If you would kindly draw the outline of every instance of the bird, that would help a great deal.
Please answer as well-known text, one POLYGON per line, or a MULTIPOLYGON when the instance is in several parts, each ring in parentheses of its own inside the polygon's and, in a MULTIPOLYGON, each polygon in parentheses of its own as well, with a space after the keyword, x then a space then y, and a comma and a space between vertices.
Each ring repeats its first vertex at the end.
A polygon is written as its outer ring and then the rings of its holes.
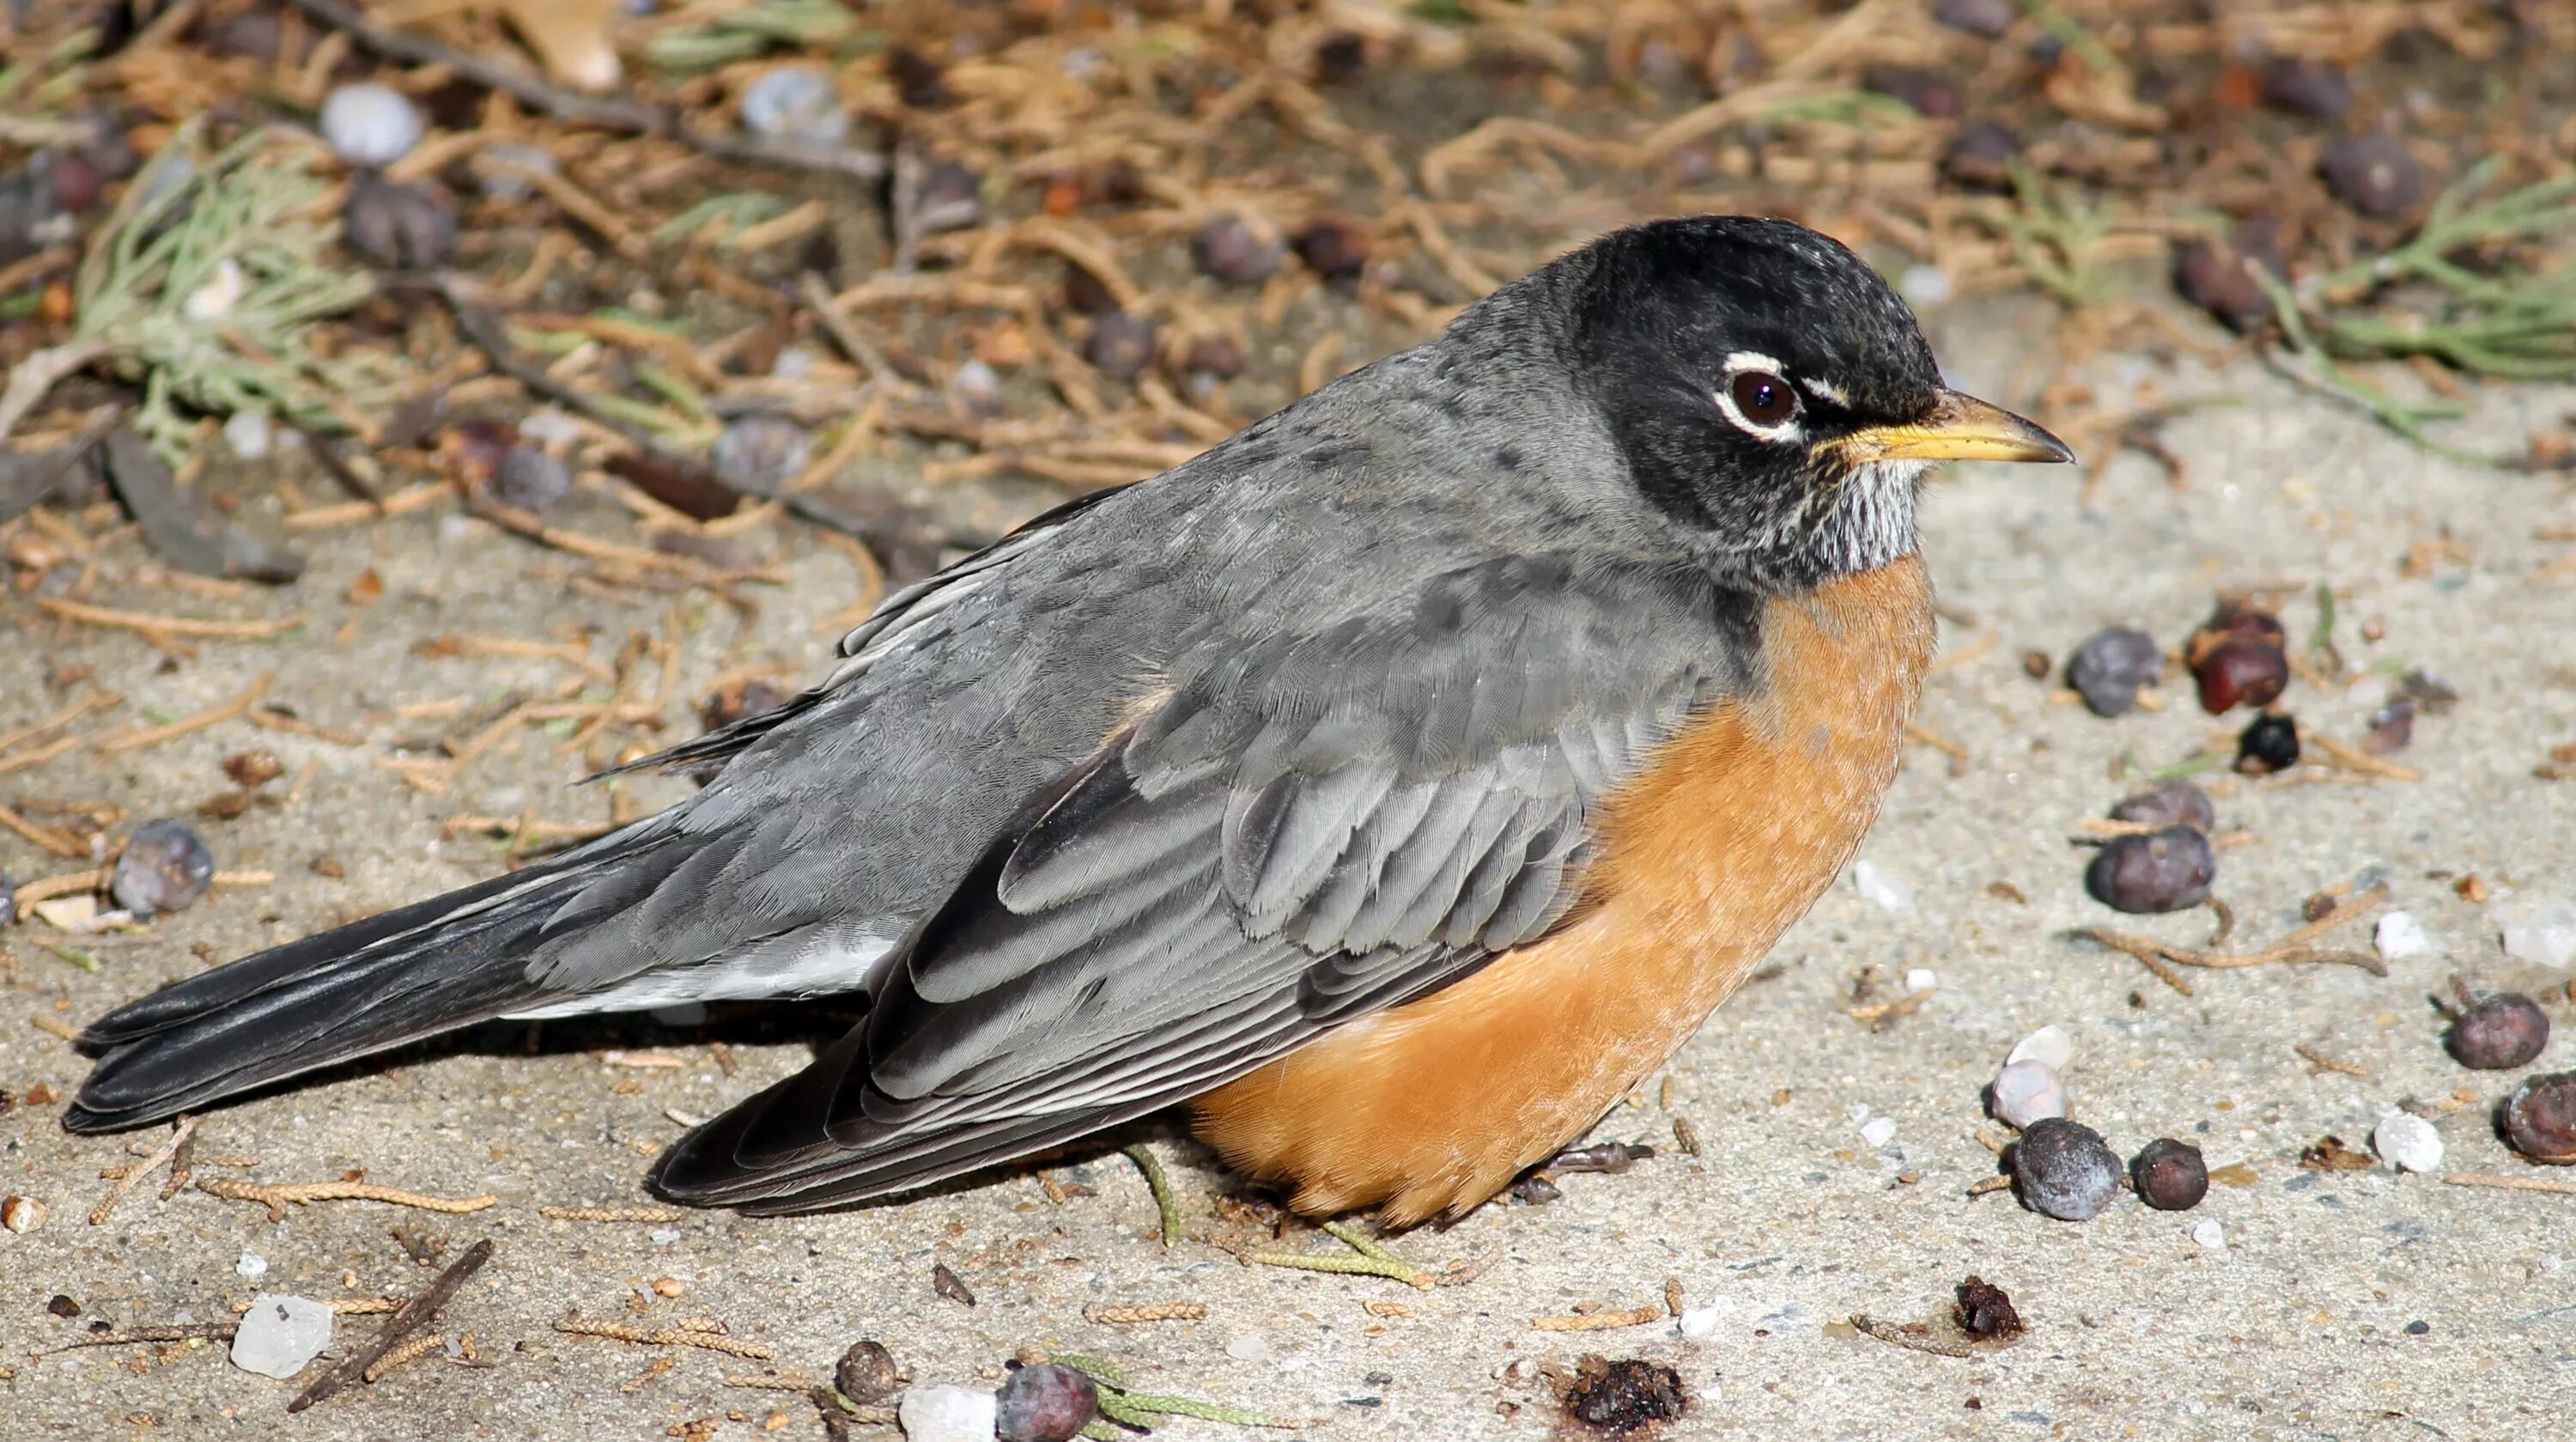
POLYGON ((83 1033, 98 1059, 63 1121, 75 1133, 134 1127, 283 1079, 474 1024, 733 1000, 832 997, 861 1016, 802 1070, 691 1130, 659 1155, 646 1184, 665 1200, 771 1215, 889 1198, 1052 1150, 1177 1105, 1223 1161, 1313 1216, 1371 1210, 1389 1228, 1463 1216, 1577 1138, 1681 1047, 1851 859, 1891 783, 1934 643, 1932 589, 1916 526, 1930 466, 1948 460, 2071 462, 2069 449, 2031 421, 1947 387, 1912 311, 1859 256, 1787 219, 1706 215, 1653 220, 1600 235, 1468 306, 1434 339, 1362 366, 1153 479, 1075 499, 883 602, 845 638, 820 684, 646 762, 715 772, 689 799, 549 860, 205 971, 111 1011, 83 1033))

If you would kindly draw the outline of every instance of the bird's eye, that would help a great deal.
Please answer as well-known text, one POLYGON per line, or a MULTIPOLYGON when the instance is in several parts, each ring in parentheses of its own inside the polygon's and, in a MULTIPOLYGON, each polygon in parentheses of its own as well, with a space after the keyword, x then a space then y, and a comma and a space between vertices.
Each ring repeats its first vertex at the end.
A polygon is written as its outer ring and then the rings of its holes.
POLYGON ((1784 379, 1774 374, 1760 371, 1745 371, 1734 376, 1730 384, 1730 396, 1737 412, 1751 425, 1767 428, 1781 424, 1796 416, 1800 404, 1796 394, 1784 379))

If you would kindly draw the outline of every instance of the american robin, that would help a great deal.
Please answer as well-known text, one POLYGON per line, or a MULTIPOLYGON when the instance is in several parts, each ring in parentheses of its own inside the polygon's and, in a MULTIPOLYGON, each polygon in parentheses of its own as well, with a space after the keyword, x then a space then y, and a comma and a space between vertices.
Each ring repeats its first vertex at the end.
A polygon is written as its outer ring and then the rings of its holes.
POLYGON ((283 1077, 487 1019, 553 1017, 696 1001, 864 993, 866 1017, 806 1069, 685 1136, 651 1177, 666 1199, 783 1213, 890 1194, 1052 1147, 1179 1102, 1222 1156, 1320 1214, 1375 1205, 1392 1225, 1470 1210, 1582 1133, 1689 1036, 1850 858, 1889 785, 1934 636, 1914 517, 1929 462, 2070 460, 2062 444, 2022 418, 1945 388, 1911 313, 1867 265, 1826 237, 1780 220, 1709 217, 1651 223, 1605 236, 1473 305, 1437 339, 1354 372, 1159 478, 1069 504, 880 606, 814 690, 657 758, 722 768, 693 799, 550 861, 234 962, 112 1011, 85 1034, 104 1054, 64 1122, 78 1132, 138 1125, 283 1077))

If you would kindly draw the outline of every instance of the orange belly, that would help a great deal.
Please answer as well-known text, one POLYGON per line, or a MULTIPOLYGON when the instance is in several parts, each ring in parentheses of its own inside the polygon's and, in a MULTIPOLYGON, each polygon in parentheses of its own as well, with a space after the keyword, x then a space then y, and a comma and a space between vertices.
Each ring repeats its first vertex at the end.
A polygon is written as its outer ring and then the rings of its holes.
POLYGON ((1243 1172, 1291 1185, 1298 1210, 1324 1215, 1377 1204, 1393 1226, 1472 1209, 1580 1135, 1681 1046, 1843 868, 1869 826, 1892 778, 1933 641, 1929 579, 1918 556, 1770 607, 1762 629, 1769 680, 1759 696, 1715 708, 1670 742, 1601 810, 1599 855, 1587 879, 1587 900, 1567 925, 1440 992, 1348 1025, 1195 1101, 1200 1135, 1243 1172))

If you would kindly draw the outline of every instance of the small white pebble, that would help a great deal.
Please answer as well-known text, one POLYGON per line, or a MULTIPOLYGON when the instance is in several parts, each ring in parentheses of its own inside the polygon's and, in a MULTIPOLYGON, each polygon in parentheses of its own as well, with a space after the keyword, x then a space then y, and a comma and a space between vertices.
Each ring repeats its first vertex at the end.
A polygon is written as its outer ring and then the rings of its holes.
POLYGON ((2432 939, 2418 919, 2406 912, 2392 912, 2382 916, 2376 924, 2373 935, 2373 946, 2383 962, 2391 962, 2434 954, 2432 939))
POLYGON ((1270 1347, 1265 1338, 1256 1333, 1246 1333, 1235 1337, 1226 1344, 1224 1350, 1227 1355, 1238 1360, 1258 1362, 1270 1357, 1270 1347))
POLYGON ((2220 1222, 2213 1218, 2200 1220, 2192 1229, 2190 1235, 2197 1244, 2208 1250, 2222 1250, 2226 1246, 2224 1230, 2220 1222))
POLYGON ((779 351, 773 361, 771 372, 773 378, 788 380, 801 379, 811 374, 819 358, 812 350, 797 346, 786 346, 779 351))
POLYGON ((2038 1061, 2055 1070, 2063 1070, 2072 1059, 2072 1044, 2068 1034, 2052 1023, 2039 1028, 2025 1037, 2011 1049, 2006 1059, 2007 1064, 2025 1060, 2038 1061))
POLYGON ((1997 1119, 2021 1130, 2041 1119, 2066 1116, 2068 1103, 2066 1088, 2054 1069, 2035 1059, 2012 1061, 1999 1071, 1992 1085, 1992 1112, 1997 1119))
POLYGON ((580 424, 565 411, 552 407, 546 407, 530 413, 519 422, 518 428, 521 440, 538 445, 568 444, 579 439, 583 433, 580 424))
POLYGON ((551 152, 540 146, 519 142, 497 142, 482 148, 469 163, 469 168, 486 196, 506 202, 526 199, 535 192, 535 185, 522 171, 551 176, 559 172, 559 166, 551 152))
POLYGON ((649 1239, 656 1247, 668 1247, 678 1242, 683 1235, 677 1228, 656 1228, 648 1234, 649 1239))
POLYGON ((825 74, 806 66, 788 65, 766 72, 744 89, 739 102, 743 125, 762 138, 825 146, 839 144, 847 135, 851 120, 825 74))
POLYGON ((248 461, 261 460, 271 452, 275 432, 270 421, 264 413, 254 410, 242 410, 234 413, 223 423, 222 434, 228 447, 237 458, 248 461))
POLYGON ((1937 305, 1949 299, 1954 290, 1953 279, 1945 269, 1932 265, 1915 265, 1906 268, 1900 276, 1900 289, 1909 301, 1919 306, 1937 305))
POLYGON ((1911 911, 1914 906, 1914 897, 1909 889, 1871 861, 1862 860, 1855 862, 1851 873, 1855 888, 1864 899, 1890 912, 1911 911))
POLYGON ((193 320, 206 321, 218 319, 229 313, 245 293, 247 286, 242 271, 234 259, 227 257, 217 261, 215 268, 206 281, 187 296, 183 304, 184 315, 193 320))
POLYGON ((1937 973, 1930 968, 1910 968, 1904 975, 1904 988, 1909 995, 1936 990, 1939 984, 1937 973))
POLYGON ((233 1365, 256 1374, 281 1380, 295 1376, 330 1344, 335 1318, 327 1304, 298 1296, 263 1293, 254 1297, 232 1340, 229 1357, 233 1365))
POLYGON ((1718 1335, 1724 1314, 1721 1308, 1713 1306, 1685 1308, 1679 1318, 1680 1333, 1684 1339, 1694 1341, 1709 1341, 1718 1335))
POLYGON ((262 1276, 269 1270, 269 1264, 266 1259, 245 1248, 238 1257, 235 1270, 238 1275, 244 1278, 257 1278, 262 1276))
POLYGON ((913 1442, 990 1442, 995 1437, 998 1405, 994 1391, 950 1385, 911 1388, 901 1394, 897 1405, 898 1419, 905 1436, 913 1442))
POLYGON ((2501 939, 2505 951, 2516 959, 2562 970, 2576 964, 2576 905, 2561 901, 2527 907, 2501 920, 2501 939))
POLYGON ((1897 1123, 1893 1118, 1881 1116, 1872 1119, 1861 1126, 1860 1135, 1872 1148, 1883 1147, 1892 1141, 1897 1131, 1897 1123))
POLYGON ((2392 1112, 2380 1120, 2372 1134, 2372 1145, 2380 1156, 2401 1170, 2419 1173, 2429 1173, 2441 1165, 2445 1148, 2438 1132, 2431 1122, 2407 1112, 2392 1112))
POLYGON ((320 113, 320 128, 325 138, 343 158, 356 165, 382 168, 410 152, 421 138, 424 126, 419 112, 404 95, 382 84, 360 83, 337 86, 326 99, 320 113))

